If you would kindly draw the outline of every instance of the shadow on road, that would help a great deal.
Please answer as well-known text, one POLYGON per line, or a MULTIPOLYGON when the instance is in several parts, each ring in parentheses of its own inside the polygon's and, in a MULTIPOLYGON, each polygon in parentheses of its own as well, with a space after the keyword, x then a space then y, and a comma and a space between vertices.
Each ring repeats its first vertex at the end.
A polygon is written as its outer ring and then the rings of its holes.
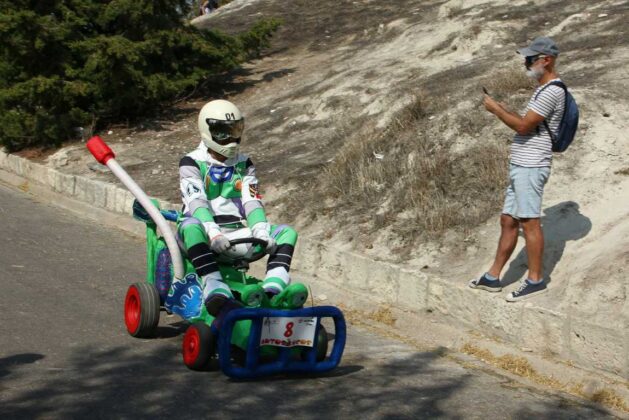
POLYGON ((0 359, 0 378, 9 375, 11 372, 11 368, 26 364, 30 364, 44 358, 43 354, 29 353, 24 353, 6 357, 0 359))
POLYGON ((162 340, 144 344, 136 343, 135 351, 118 347, 103 350, 91 346, 76 350, 63 371, 49 373, 27 387, 4 398, 0 412, 3 418, 91 418, 128 416, 147 417, 173 415, 192 417, 219 415, 224 418, 262 417, 269 418, 292 414, 296 417, 337 418, 345 414, 354 418, 381 413, 392 415, 405 411, 411 416, 444 415, 439 406, 458 389, 465 386, 467 375, 401 387, 393 386, 395 382, 404 381, 407 377, 435 373, 430 364, 440 355, 429 352, 415 354, 411 357, 385 362, 381 366, 365 369, 350 358, 338 370, 327 375, 282 377, 267 381, 245 382, 231 381, 219 372, 195 372, 186 370, 172 344, 162 340), (143 347, 150 347, 151 351, 136 351, 143 347))
MULTIPOLYGON (((462 368, 455 374, 442 368, 440 352, 419 352, 393 360, 383 360, 376 366, 361 366, 366 357, 352 353, 338 370, 328 375, 283 377, 252 382, 230 380, 218 372, 192 372, 184 367, 172 344, 162 339, 135 343, 134 350, 116 347, 103 350, 92 346, 77 349, 63 370, 48 373, 23 388, 3 396, 0 412, 3 418, 158 418, 174 416, 181 418, 219 417, 224 418, 397 418, 458 417, 470 410, 468 414, 479 413, 479 401, 473 401, 470 408, 466 399, 453 398, 456 393, 467 392, 475 400, 476 391, 470 388, 469 380, 474 376, 462 368)), ((559 398, 554 398, 545 408, 520 412, 523 419, 533 415, 537 418, 574 418, 574 412, 561 410, 571 404, 559 398)), ((607 414, 595 408, 590 408, 590 413, 607 414)))
POLYGON ((155 338, 160 339, 164 339, 173 338, 178 336, 182 336, 185 332, 189 324, 183 321, 179 321, 171 324, 163 325, 158 326, 155 334, 155 338))

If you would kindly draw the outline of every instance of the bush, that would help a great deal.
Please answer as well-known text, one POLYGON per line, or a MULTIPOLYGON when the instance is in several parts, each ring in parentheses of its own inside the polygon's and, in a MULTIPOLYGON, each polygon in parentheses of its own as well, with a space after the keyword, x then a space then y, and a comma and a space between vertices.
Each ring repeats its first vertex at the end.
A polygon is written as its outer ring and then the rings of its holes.
POLYGON ((0 0, 0 35, 3 39, 0 50, 0 141, 10 152, 33 145, 54 146, 71 137, 76 127, 116 121, 127 121, 154 113, 183 93, 190 92, 208 77, 234 69, 244 61, 259 54, 261 49, 267 47, 271 36, 279 26, 279 21, 272 19, 258 22, 251 30, 237 36, 230 36, 214 31, 200 31, 185 22, 184 17, 189 6, 187 0, 71 0, 47 2, 20 0, 0 0))

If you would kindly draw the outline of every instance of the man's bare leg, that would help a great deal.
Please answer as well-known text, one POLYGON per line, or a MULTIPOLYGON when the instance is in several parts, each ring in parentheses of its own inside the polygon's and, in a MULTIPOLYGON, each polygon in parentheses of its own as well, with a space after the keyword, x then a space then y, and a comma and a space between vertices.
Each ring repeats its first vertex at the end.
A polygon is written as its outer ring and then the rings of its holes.
POLYGON ((503 268, 511 256, 517 243, 518 237, 519 221, 511 216, 506 214, 502 214, 500 219, 501 227, 501 233, 497 250, 494 262, 488 273, 490 275, 494 277, 499 278, 503 268))
POLYGON ((540 281, 543 277, 542 261, 544 246, 544 241, 543 232, 541 226, 540 218, 521 219, 525 239, 528 259, 528 278, 534 282, 540 281))

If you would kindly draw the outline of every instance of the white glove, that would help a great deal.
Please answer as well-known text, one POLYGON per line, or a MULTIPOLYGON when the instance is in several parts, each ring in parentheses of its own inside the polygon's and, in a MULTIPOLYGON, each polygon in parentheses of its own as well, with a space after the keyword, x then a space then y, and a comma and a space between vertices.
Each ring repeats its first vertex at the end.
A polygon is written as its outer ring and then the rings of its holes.
POLYGON ((210 249, 214 252, 218 254, 224 253, 226 251, 231 247, 230 242, 228 238, 222 234, 218 234, 218 235, 212 238, 210 244, 210 249))
POLYGON ((220 254, 224 252, 230 248, 230 243, 229 239, 222 234, 218 225, 214 222, 207 222, 203 224, 203 225, 207 234, 210 239, 210 249, 215 253, 220 254))
POLYGON ((269 233, 270 227, 267 222, 259 222, 253 226, 252 231, 253 237, 267 242, 266 250, 267 254, 273 254, 276 248, 276 241, 271 237, 269 233))

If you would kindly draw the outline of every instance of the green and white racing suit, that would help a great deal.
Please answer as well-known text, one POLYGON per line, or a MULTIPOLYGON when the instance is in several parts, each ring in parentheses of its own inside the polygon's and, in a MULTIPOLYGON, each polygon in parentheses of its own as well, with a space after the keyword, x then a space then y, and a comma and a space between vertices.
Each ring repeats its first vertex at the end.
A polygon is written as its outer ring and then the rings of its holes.
POLYGON ((239 154, 223 163, 212 158, 202 141, 198 148, 181 159, 179 167, 181 193, 184 206, 183 216, 178 223, 178 233, 198 276, 202 279, 203 295, 204 301, 216 293, 230 298, 234 297, 228 286, 223 282, 214 255, 210 249, 211 239, 226 231, 246 225, 252 229, 264 227, 277 244, 274 252, 269 256, 266 276, 262 286, 266 292, 280 293, 290 283, 289 270, 298 234, 294 229, 285 225, 272 225, 268 223, 259 191, 254 164, 245 154, 239 154))

